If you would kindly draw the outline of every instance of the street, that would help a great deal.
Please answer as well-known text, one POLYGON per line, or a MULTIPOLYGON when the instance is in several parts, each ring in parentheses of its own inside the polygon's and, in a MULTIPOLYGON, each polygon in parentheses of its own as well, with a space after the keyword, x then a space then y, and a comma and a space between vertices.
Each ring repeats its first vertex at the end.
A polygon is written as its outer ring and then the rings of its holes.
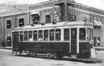
POLYGON ((4 49, 0 49, 0 66, 104 66, 104 61, 103 61, 99 63, 100 62, 92 63, 87 63, 81 62, 71 61, 69 60, 70 61, 66 60, 60 60, 48 59, 42 58, 30 57, 20 56, 16 56, 12 55, 12 51, 10 50, 4 49))

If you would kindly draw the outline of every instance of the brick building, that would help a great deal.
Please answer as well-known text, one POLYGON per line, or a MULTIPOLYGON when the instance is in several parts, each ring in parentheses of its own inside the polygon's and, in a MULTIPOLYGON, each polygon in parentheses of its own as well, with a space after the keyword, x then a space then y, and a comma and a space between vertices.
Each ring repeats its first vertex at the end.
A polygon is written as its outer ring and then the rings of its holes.
MULTIPOLYGON (((35 4, 29 5, 31 6, 26 5, 24 6, 22 5, 19 7, 15 5, 13 5, 9 8, 11 8, 9 12, 8 10, 8 13, 1 13, 0 18, 0 40, 1 46, 5 46, 6 47, 11 46, 11 30, 15 28, 16 27, 21 27, 25 25, 37 24, 44 23, 50 23, 54 21, 54 19, 57 19, 57 23, 59 21, 61 22, 60 16, 59 18, 55 18, 56 15, 57 17, 56 12, 56 10, 58 14, 61 15, 60 12, 60 7, 56 6, 53 6, 54 2, 51 0, 50 1, 46 1, 41 3, 35 4)), ((75 4, 75 10, 74 14, 75 20, 76 21, 92 22, 94 26, 93 32, 93 36, 94 42, 93 46, 98 47, 103 47, 104 45, 104 40, 103 42, 104 36, 103 38, 104 32, 104 11, 99 9, 87 6, 82 4, 76 3, 75 4), (99 40, 99 44, 98 42, 99 40)))

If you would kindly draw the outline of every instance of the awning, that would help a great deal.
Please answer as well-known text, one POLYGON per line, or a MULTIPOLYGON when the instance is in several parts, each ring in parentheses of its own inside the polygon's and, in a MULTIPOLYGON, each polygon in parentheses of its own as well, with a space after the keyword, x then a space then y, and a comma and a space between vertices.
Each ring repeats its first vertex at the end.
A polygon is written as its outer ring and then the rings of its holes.
POLYGON ((104 24, 100 21, 97 22, 102 26, 104 26, 104 24))
POLYGON ((104 26, 102 22, 100 21, 94 20, 94 26, 104 26))

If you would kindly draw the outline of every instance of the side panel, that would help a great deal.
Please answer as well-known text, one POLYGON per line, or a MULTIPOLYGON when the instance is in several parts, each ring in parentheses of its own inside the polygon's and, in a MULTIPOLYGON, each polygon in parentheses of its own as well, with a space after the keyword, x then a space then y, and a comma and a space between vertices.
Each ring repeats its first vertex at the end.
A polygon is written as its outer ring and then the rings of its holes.
POLYGON ((70 52, 69 47, 70 47, 69 42, 20 42, 16 45, 18 46, 14 45, 17 47, 13 47, 15 48, 13 49, 18 48, 20 52, 21 50, 24 51, 22 50, 27 51, 38 52, 42 53, 45 52, 43 53, 52 52, 62 52, 63 55, 69 55, 69 50, 70 52))
POLYGON ((91 44, 89 42, 79 42, 79 51, 80 57, 87 58, 91 57, 90 56, 90 54, 91 44))

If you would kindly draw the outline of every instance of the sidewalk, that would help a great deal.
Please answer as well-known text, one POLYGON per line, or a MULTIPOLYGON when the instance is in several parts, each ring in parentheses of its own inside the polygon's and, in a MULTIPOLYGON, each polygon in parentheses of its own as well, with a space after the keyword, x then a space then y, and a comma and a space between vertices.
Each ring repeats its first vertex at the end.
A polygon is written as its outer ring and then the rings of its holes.
POLYGON ((0 47, 0 49, 3 49, 12 50, 12 47, 0 47))

